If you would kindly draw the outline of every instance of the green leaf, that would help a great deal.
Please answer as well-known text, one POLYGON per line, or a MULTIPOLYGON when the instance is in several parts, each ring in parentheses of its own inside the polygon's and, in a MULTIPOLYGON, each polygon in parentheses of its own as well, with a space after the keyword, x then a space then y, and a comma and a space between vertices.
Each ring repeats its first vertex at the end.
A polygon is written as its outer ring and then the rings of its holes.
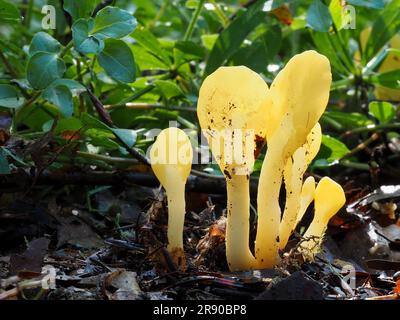
POLYGON ((149 31, 142 27, 135 30, 131 35, 136 41, 139 44, 153 55, 163 62, 168 66, 172 65, 171 64, 171 60, 164 48, 162 48, 160 43, 156 37, 149 31))
POLYGON ((343 27, 343 8, 342 1, 340 0, 332 0, 329 6, 329 10, 331 14, 333 22, 338 30, 341 30, 343 27))
POLYGON ((322 142, 320 151, 318 155, 319 160, 320 158, 325 159, 330 163, 331 163, 340 159, 348 153, 349 151, 348 147, 345 144, 338 140, 328 135, 323 135, 322 138, 322 142))
POLYGON ((135 130, 125 129, 113 129, 115 128, 111 129, 114 133, 117 136, 130 148, 131 148, 135 145, 137 138, 137 134, 135 130))
POLYGON ((235 54, 232 59, 235 65, 244 65, 248 67, 257 72, 265 72, 268 65, 278 52, 281 46, 281 36, 282 38, 281 29, 279 26, 275 25, 270 28, 253 42, 251 45, 240 48, 235 54))
POLYGON ((81 116, 81 120, 83 124, 89 128, 96 128, 105 130, 110 131, 110 128, 105 124, 98 119, 86 113, 83 113, 81 116))
POLYGON ((187 0, 185 4, 185 7, 189 9, 196 9, 198 5, 199 1, 200 0, 187 0))
MULTIPOLYGON (((66 131, 76 131, 80 130, 83 126, 82 122, 77 118, 72 117, 68 118, 62 118, 57 121, 57 123, 56 127, 54 131, 55 134, 59 134, 66 131)), ((50 120, 44 124, 42 128, 44 132, 48 132, 52 128, 54 121, 55 120, 50 120)))
POLYGON ((0 0, 0 21, 11 22, 16 22, 20 20, 20 13, 19 11, 15 5, 9 2, 2 0, 0 0))
POLYGON ((385 8, 375 17, 374 23, 372 27, 372 30, 367 42, 366 47, 363 53, 363 60, 364 64, 373 58, 381 49, 400 29, 400 0, 393 0, 387 4, 385 8))
POLYGON ((123 37, 133 32, 136 27, 137 22, 134 16, 127 11, 120 9, 116 7, 105 7, 96 14, 93 31, 94 36, 95 35, 100 39, 110 38, 114 38, 118 39, 123 37))
POLYGON ((86 89, 83 85, 76 81, 71 79, 56 79, 52 84, 52 86, 58 86, 60 85, 65 86, 71 90, 73 94, 79 94, 86 91, 86 89))
POLYGON ((138 67, 143 70, 167 70, 169 69, 167 65, 149 52, 146 49, 139 45, 132 45, 131 48, 133 52, 135 59, 135 61, 138 67))
POLYGON ((226 62, 239 48, 251 31, 265 20, 266 14, 261 10, 264 4, 264 1, 259 0, 254 4, 245 12, 232 21, 226 29, 222 31, 215 43, 209 56, 205 70, 205 76, 211 73, 226 62))
POLYGON ((136 70, 134 57, 132 52, 128 45, 124 41, 120 40, 109 39, 105 41, 105 46, 103 51, 99 54, 98 58, 100 66, 107 72, 107 74, 115 80, 120 81, 126 83, 131 83, 135 81, 136 70))
POLYGON ((117 142, 113 141, 114 134, 109 130, 106 131, 98 128, 92 128, 85 131, 85 136, 89 137, 90 138, 90 142, 94 145, 103 147, 107 149, 113 150, 117 150, 121 147, 120 146, 117 142))
POLYGON ((368 80, 373 83, 384 87, 395 89, 400 89, 400 69, 396 69, 396 70, 378 74, 370 77, 368 80))
POLYGON ((204 59, 205 53, 205 49, 197 44, 191 41, 177 41, 175 44, 175 48, 179 50, 183 53, 185 54, 185 59, 190 60, 200 59, 204 59))
POLYGON ((155 82, 154 80, 154 85, 158 88, 163 96, 168 100, 172 98, 182 96, 184 95, 182 91, 179 86, 174 83, 173 81, 163 80, 156 80, 155 82))
POLYGON ((311 36, 319 52, 327 57, 334 68, 336 70, 343 74, 349 74, 349 72, 345 65, 344 60, 345 62, 346 56, 345 58, 346 53, 342 49, 340 45, 338 45, 337 36, 326 32, 311 32, 311 36))
POLYGON ((322 32, 328 32, 330 27, 332 23, 332 17, 330 13, 329 8, 319 0, 314 0, 309 9, 307 13, 307 24, 313 29, 322 32))
POLYGON ((58 107, 62 115, 67 118, 71 117, 73 113, 73 99, 72 94, 70 90, 67 86, 61 85, 51 85, 42 94, 43 98, 47 100, 52 103, 58 107))
POLYGON ((348 129, 367 126, 367 125, 372 124, 373 124, 371 120, 363 114, 354 112, 354 113, 343 112, 337 111, 330 111, 324 113, 323 118, 329 118, 337 122, 341 125, 346 129, 348 129))
POLYGON ((75 48, 80 52, 84 54, 91 54, 89 53, 97 54, 103 50, 104 46, 104 42, 100 39, 99 39, 94 35, 90 35, 90 32, 93 26, 93 19, 87 20, 83 19, 79 19, 73 24, 72 28, 72 32, 74 44, 75 48))
POLYGON ((0 148, 0 174, 6 175, 11 173, 9 166, 8 159, 7 161, 7 156, 3 149, 4 148, 0 148))
POLYGON ((211 51, 215 44, 217 40, 219 35, 217 34, 207 34, 201 36, 201 40, 203 45, 207 50, 211 51))
POLYGON ((39 52, 36 53, 29 59, 27 69, 27 78, 32 87, 37 90, 42 90, 49 86, 53 81, 62 77, 65 72, 66 67, 63 61, 57 55, 52 53, 39 52))
POLYGON ((396 114, 396 110, 394 106, 390 103, 386 102, 380 102, 374 101, 369 104, 369 113, 375 117, 377 119, 378 119, 381 124, 385 124, 388 123, 395 118, 396 114))
POLYGON ((90 17, 96 5, 99 1, 93 0, 64 0, 64 10, 68 12, 70 14, 74 21, 79 19, 82 18, 86 18, 90 17))
POLYGON ((352 4, 350 5, 360 6, 368 8, 377 9, 383 9, 385 4, 383 0, 347 0, 347 3, 352 4))
POLYGON ((29 48, 29 55, 31 56, 38 52, 56 53, 56 54, 60 52, 61 48, 61 44, 55 39, 47 33, 45 32, 39 32, 34 35, 34 36, 31 42, 31 44, 29 48))
POLYGON ((21 106, 23 104, 24 100, 19 94, 18 92, 13 86, 5 84, 0 84, 0 105, 1 107, 12 108, 17 108, 21 106))

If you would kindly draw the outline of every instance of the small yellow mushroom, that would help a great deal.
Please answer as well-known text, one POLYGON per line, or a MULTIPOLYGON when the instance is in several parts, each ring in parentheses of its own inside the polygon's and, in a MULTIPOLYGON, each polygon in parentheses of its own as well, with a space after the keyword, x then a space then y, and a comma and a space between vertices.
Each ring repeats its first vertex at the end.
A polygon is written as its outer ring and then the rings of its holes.
POLYGON ((324 177, 319 182, 315 191, 315 209, 314 218, 303 237, 308 240, 302 243, 300 250, 307 258, 312 259, 314 255, 319 250, 321 241, 329 221, 339 210, 346 202, 344 191, 340 185, 328 177, 324 177))
POLYGON ((322 137, 321 125, 318 122, 307 137, 306 143, 296 151, 292 157, 288 159, 284 172, 284 177, 286 192, 286 200, 284 214, 280 226, 279 236, 280 240, 280 249, 284 249, 292 232, 296 226, 296 219, 299 213, 300 206, 302 197, 301 196, 303 181, 303 176, 308 166, 317 154, 320 148, 322 137))
POLYGON ((315 51, 307 51, 293 57, 275 79, 269 91, 269 97, 265 109, 268 119, 266 125, 267 133, 268 149, 261 169, 257 199, 258 205, 258 227, 255 247, 257 263, 259 268, 266 268, 274 266, 277 262, 280 241, 279 236, 279 227, 281 215, 281 209, 279 205, 279 195, 285 166, 289 158, 306 142, 308 134, 316 124, 327 106, 332 77, 329 60, 315 51))
POLYGON ((183 244, 183 235, 184 219, 186 210, 185 205, 185 184, 190 174, 192 162, 193 152, 191 144, 189 139, 185 132, 177 128, 172 127, 162 131, 158 136, 150 151, 150 156, 151 166, 154 173, 166 191, 168 202, 168 249, 173 260, 180 269, 184 270, 186 266, 183 244))
POLYGON ((250 208, 249 185, 249 177, 253 169, 255 159, 264 143, 266 134, 266 114, 263 108, 266 104, 268 93, 268 87, 264 80, 255 72, 243 66, 235 67, 221 67, 205 79, 200 90, 198 105, 198 116, 202 131, 208 142, 214 156, 226 179, 227 187, 227 217, 226 240, 226 255, 230 270, 244 270, 253 268, 255 264, 255 259, 249 248, 249 212, 250 208))

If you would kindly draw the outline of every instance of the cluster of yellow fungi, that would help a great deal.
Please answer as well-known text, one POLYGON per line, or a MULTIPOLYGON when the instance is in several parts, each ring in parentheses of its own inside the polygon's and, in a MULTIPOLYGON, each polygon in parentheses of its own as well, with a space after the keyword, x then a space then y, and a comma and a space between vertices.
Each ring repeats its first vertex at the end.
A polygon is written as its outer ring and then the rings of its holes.
MULTIPOLYGON (((279 251, 285 248, 289 238, 311 203, 315 203, 314 219, 304 234, 305 241, 301 244, 300 249, 304 256, 311 259, 317 251, 329 220, 346 203, 342 187, 326 176, 316 185, 314 177, 308 177, 303 183, 303 176, 308 166, 317 154, 321 144, 321 128, 318 122, 328 103, 331 81, 330 63, 326 57, 314 51, 307 51, 293 57, 279 73, 269 88, 260 75, 244 66, 221 67, 205 79, 200 90, 197 110, 200 125, 215 158, 226 179, 227 195, 226 258, 231 271, 268 268, 279 264, 279 251), (250 207, 249 180, 257 157, 266 143, 267 149, 260 174, 257 199, 258 211, 257 231, 254 254, 250 251, 249 236, 249 215, 250 207), (283 215, 279 203, 279 195, 283 181, 286 189, 286 199, 283 215)), ((184 261, 182 234, 185 210, 184 187, 190 172, 192 152, 189 139, 184 132, 176 128, 168 128, 159 135, 151 151, 151 160, 153 171, 166 190, 169 207, 168 232, 169 250, 175 261, 184 261), (179 155, 173 159, 160 155, 167 150, 179 155)))

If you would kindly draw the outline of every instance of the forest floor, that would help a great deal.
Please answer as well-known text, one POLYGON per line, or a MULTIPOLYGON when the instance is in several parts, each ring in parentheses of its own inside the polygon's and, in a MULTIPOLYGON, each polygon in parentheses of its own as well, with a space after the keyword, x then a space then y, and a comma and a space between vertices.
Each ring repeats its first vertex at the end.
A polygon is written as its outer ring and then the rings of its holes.
MULTIPOLYGON (((224 210, 226 199, 224 192, 216 193, 188 192, 184 237, 187 268, 184 272, 177 269, 165 248, 167 216, 165 196, 161 189, 132 185, 94 187, 88 185, 40 186, 13 193, 2 193, 0 200, 0 299, 37 299, 100 300, 163 299, 167 300, 208 299, 400 299, 400 218, 396 210, 400 197, 400 186, 391 185, 374 189, 358 179, 341 179, 348 199, 346 207, 331 220, 322 250, 313 263, 303 261, 295 250, 301 238, 296 232, 282 256, 282 264, 275 269, 240 272, 228 272, 224 243, 225 225, 224 210)), ((312 207, 301 223, 306 225, 312 218, 312 207)), ((251 238, 255 237, 255 226, 252 222, 251 238)), ((255 220, 253 209, 250 220, 255 220)))

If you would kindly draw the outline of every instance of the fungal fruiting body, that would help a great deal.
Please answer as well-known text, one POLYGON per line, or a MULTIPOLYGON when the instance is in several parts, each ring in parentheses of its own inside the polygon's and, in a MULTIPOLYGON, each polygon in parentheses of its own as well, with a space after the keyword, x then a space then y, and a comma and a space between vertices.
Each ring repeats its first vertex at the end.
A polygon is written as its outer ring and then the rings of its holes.
POLYGON ((301 251, 307 258, 312 259, 315 253, 319 250, 320 244, 329 221, 339 210, 346 202, 344 191, 340 185, 328 177, 324 177, 319 182, 315 190, 315 197, 314 201, 315 209, 314 217, 312 222, 303 236, 306 241, 301 243, 301 251))
POLYGON ((279 245, 280 249, 284 249, 293 230, 295 229, 297 217, 300 213, 301 202, 302 198, 303 176, 312 160, 315 158, 320 148, 322 137, 321 127, 319 123, 317 123, 308 135, 306 142, 303 146, 296 150, 292 157, 289 158, 284 169, 284 177, 286 192, 286 200, 285 207, 279 231, 280 244, 279 245))
POLYGON ((268 119, 266 123, 268 149, 261 169, 257 199, 258 207, 258 223, 255 250, 258 268, 266 268, 274 266, 277 262, 280 242, 279 234, 281 215, 281 209, 279 205, 279 194, 286 164, 289 158, 293 156, 296 150, 305 144, 308 135, 316 124, 327 106, 332 76, 329 60, 324 56, 314 51, 307 51, 293 57, 276 77, 271 86, 264 110, 267 114, 268 119))
POLYGON ((201 86, 198 103, 198 116, 203 135, 205 136, 212 151, 214 157, 226 179, 227 187, 227 216, 226 239, 226 252, 227 260, 230 270, 243 270, 255 268, 255 259, 249 248, 249 212, 250 208, 249 185, 249 177, 253 169, 255 159, 264 143, 266 134, 266 114, 264 110, 268 96, 268 87, 264 80, 255 72, 244 66, 236 67, 221 67, 206 78, 201 86))
POLYGON ((307 209, 310 205, 314 199, 315 193, 315 181, 314 177, 310 176, 304 181, 302 188, 300 198, 300 205, 298 213, 296 218, 295 227, 299 224, 303 217, 307 209))
POLYGON ((185 269, 186 264, 183 247, 183 231, 185 212, 185 184, 190 174, 193 154, 192 147, 189 139, 185 132, 177 128, 172 127, 162 131, 158 136, 150 151, 150 158, 152 169, 154 173, 166 191, 168 203, 168 249, 173 260, 180 269, 185 269))

